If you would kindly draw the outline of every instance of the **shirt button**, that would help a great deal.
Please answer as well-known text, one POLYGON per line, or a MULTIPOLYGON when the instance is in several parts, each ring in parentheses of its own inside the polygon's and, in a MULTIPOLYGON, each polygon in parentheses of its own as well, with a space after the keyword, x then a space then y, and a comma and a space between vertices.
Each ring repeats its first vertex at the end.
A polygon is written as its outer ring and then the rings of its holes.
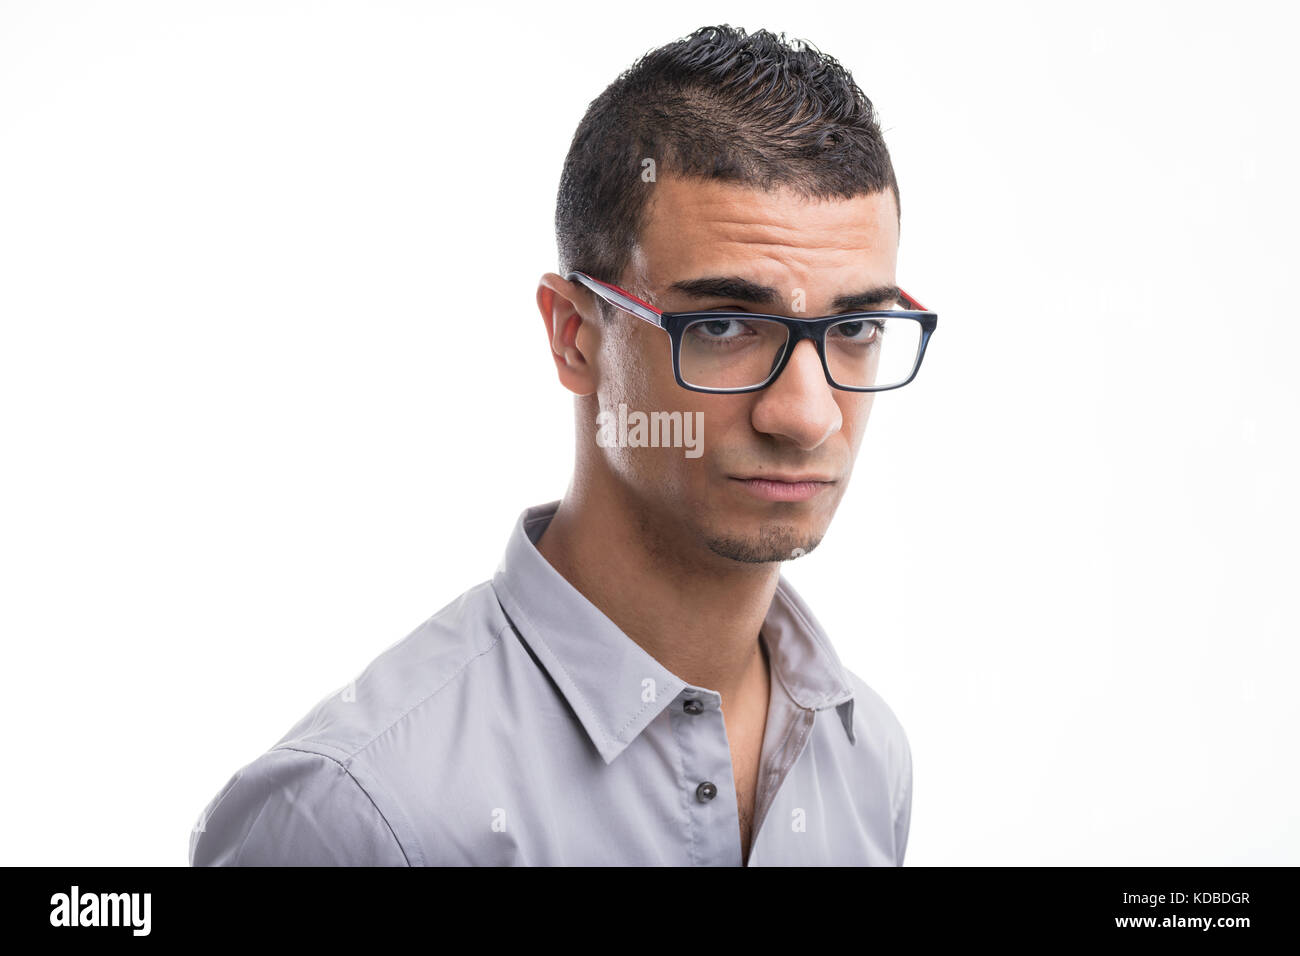
POLYGON ((700 701, 694 697, 686 700, 683 706, 684 711, 688 714, 695 715, 701 714, 704 708, 700 701))
POLYGON ((717 789, 713 783, 707 781, 697 786, 697 799, 701 802, 706 802, 716 797, 717 789))

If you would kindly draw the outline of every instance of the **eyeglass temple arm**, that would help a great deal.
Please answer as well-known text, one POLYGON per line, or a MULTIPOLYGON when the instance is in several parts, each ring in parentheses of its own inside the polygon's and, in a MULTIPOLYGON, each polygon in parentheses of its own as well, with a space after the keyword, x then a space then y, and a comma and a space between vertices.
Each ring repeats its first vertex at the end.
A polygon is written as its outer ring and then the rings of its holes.
POLYGON ((661 312, 642 300, 618 288, 580 272, 569 272, 565 278, 570 281, 577 281, 590 289, 596 294, 613 305, 657 327, 662 327, 661 312))
POLYGON ((907 293, 900 287, 898 291, 905 304, 909 309, 917 311, 929 311, 914 298, 907 293))

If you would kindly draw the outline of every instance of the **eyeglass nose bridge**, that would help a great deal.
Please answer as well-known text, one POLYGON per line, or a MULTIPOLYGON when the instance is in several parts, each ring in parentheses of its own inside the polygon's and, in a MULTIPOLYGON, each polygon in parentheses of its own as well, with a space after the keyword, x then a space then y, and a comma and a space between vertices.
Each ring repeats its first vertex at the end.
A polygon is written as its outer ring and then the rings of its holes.
POLYGON ((825 336, 831 324, 823 322, 810 323, 800 322, 785 322, 787 334, 780 356, 774 364, 772 373, 762 385, 763 389, 774 385, 784 372, 800 342, 804 340, 810 340, 821 364, 827 385, 833 388, 838 388, 832 378, 825 353, 825 336))

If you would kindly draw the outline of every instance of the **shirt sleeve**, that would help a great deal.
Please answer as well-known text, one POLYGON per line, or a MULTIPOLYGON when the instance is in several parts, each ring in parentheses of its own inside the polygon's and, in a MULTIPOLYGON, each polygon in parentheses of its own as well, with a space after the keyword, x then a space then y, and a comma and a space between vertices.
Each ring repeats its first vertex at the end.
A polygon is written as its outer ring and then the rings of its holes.
POLYGON ((390 826, 369 795, 340 761, 314 752, 281 748, 270 750, 239 771, 205 809, 190 835, 189 862, 191 866, 403 866, 410 865, 390 826))
POLYGON ((902 733, 902 756, 901 767, 895 793, 894 808, 894 837, 897 850, 896 865, 902 867, 909 837, 912 796, 912 757, 909 742, 905 733, 902 733))

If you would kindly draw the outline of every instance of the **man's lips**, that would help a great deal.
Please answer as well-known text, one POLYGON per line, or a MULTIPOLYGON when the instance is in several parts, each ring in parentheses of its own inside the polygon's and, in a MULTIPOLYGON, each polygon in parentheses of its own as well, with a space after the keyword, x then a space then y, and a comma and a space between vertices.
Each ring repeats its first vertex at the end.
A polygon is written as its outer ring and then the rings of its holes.
POLYGON ((751 477, 731 476, 730 480, 736 481, 749 493, 763 500, 772 501, 802 501, 810 499, 833 485, 836 480, 819 476, 794 475, 790 476, 777 476, 751 477))
POLYGON ((793 473, 772 473, 731 475, 730 477, 740 480, 768 480, 786 483, 814 482, 827 483, 834 483, 837 479, 831 476, 815 472, 803 472, 793 473))

